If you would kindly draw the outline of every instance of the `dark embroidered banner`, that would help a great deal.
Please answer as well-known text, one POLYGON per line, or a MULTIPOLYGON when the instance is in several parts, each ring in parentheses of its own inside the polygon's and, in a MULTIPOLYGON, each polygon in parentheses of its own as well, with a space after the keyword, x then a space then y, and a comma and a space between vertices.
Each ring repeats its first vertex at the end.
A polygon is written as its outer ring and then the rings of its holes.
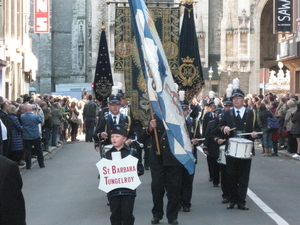
MULTIPOLYGON (((116 73, 124 74, 125 86, 125 97, 131 104, 131 110, 134 117, 142 121, 145 126, 150 118, 149 102, 147 93, 146 92, 146 83, 142 72, 136 43, 131 24, 131 16, 129 7, 121 7, 117 6, 116 9, 115 32, 115 61, 114 65, 116 73)), ((150 7, 148 9, 155 23, 156 28, 164 48, 173 76, 173 78, 178 71, 179 63, 178 52, 179 54, 178 44, 179 41, 180 7, 169 7, 165 8, 159 7, 150 7)))
POLYGON ((108 53, 108 49, 105 30, 102 30, 101 34, 97 60, 94 81, 94 88, 95 98, 99 101, 100 101, 103 107, 107 104, 107 98, 110 96, 113 82, 112 79, 111 67, 108 53))
POLYGON ((184 90, 186 99, 189 100, 193 99, 194 96, 199 94, 204 84, 203 78, 203 74, 200 55, 199 52, 198 41, 196 33, 193 9, 193 5, 186 4, 185 7, 183 20, 180 35, 180 39, 179 48, 180 66, 178 72, 174 77, 174 81, 178 84, 180 90, 184 90))

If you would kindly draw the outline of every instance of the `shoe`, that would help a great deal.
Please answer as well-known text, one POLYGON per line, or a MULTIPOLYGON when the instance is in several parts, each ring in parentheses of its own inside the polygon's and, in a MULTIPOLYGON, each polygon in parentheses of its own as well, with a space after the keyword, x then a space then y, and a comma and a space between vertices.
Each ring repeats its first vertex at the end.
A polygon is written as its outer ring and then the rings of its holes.
POLYGON ((190 208, 189 207, 183 206, 182 208, 183 212, 190 212, 190 208))
POLYGON ((159 224, 159 219, 156 217, 155 217, 151 219, 151 224, 159 224))
POLYGON ((229 201, 227 198, 223 198, 222 203, 222 204, 226 204, 230 202, 229 201))
POLYGON ((213 187, 219 187, 219 185, 218 184, 214 184, 213 187))
POLYGON ((243 210, 249 210, 249 208, 247 206, 243 205, 238 205, 238 209, 243 210))
POLYGON ((41 165, 43 166, 40 166, 40 168, 45 168, 45 165, 41 165))
POLYGON ((148 170, 149 170, 149 167, 146 167, 143 169, 148 170))
POLYGON ((20 160, 16 163, 20 166, 26 165, 24 164, 26 163, 22 160, 20 160))
POLYGON ((169 220, 168 224, 178 224, 178 220, 175 219, 170 221, 169 220))
POLYGON ((296 153, 297 154, 295 154, 291 157, 296 158, 300 158, 300 155, 296 153))
POLYGON ((233 209, 235 205, 235 203, 230 202, 230 203, 227 207, 227 209, 233 209))

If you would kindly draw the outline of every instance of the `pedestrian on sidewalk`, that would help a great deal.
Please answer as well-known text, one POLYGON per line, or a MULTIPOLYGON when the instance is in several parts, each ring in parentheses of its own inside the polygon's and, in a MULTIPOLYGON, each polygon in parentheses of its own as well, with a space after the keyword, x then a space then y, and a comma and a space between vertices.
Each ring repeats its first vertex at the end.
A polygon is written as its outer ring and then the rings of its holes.
POLYGON ((32 146, 35 146, 34 147, 37 152, 37 158, 40 168, 44 168, 44 161, 43 152, 41 146, 41 142, 39 130, 38 126, 41 122, 42 124, 43 118, 38 114, 34 114, 33 111, 33 105, 29 104, 26 104, 25 108, 26 112, 25 113, 21 115, 21 123, 23 127, 23 133, 24 147, 26 154, 26 169, 31 169, 31 160, 32 146))
POLYGON ((293 155, 293 158, 300 158, 300 103, 297 104, 297 109, 294 111, 293 112, 291 116, 292 117, 292 121, 294 124, 291 130, 291 134, 292 134, 295 139, 296 137, 297 143, 297 153, 293 155))

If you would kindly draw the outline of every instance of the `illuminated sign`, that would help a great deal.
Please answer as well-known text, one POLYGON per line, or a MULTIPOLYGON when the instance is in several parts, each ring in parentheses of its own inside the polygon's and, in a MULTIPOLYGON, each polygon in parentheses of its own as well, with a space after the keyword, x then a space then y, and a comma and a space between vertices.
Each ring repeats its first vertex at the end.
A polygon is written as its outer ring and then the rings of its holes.
POLYGON ((37 33, 49 33, 49 27, 50 23, 49 16, 49 0, 34 0, 34 32, 37 33))

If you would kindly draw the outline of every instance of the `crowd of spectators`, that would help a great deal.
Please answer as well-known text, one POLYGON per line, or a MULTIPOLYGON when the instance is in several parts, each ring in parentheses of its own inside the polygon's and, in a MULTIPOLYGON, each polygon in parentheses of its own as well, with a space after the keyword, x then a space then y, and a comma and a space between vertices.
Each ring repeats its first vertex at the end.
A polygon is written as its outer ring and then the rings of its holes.
MULTIPOLYGON (((285 150, 290 153, 294 153, 293 157, 300 158, 300 130, 296 129, 299 118, 294 116, 298 113, 297 107, 298 109, 299 100, 298 96, 292 93, 288 93, 283 95, 276 95, 272 93, 268 93, 264 95, 249 94, 245 97, 244 106, 254 110, 256 113, 257 119, 263 132, 261 140, 261 144, 263 148, 263 156, 278 156, 278 150, 285 150), (277 130, 268 130, 267 125, 267 117, 272 117, 276 118, 281 127, 277 130), (297 139, 299 144, 297 146, 297 139)), ((207 112, 211 111, 214 104, 208 96, 198 96, 197 102, 198 106, 195 106, 195 99, 191 104, 192 114, 198 116, 202 119, 207 112)), ((222 107, 222 98, 220 97, 219 107, 222 107)), ((219 98, 215 94, 214 98, 219 98)))
POLYGON ((58 147, 67 141, 78 141, 77 135, 84 133, 84 124, 82 118, 82 113, 86 100, 88 97, 88 93, 85 93, 80 101, 69 96, 57 96, 46 94, 43 95, 35 94, 30 95, 26 94, 14 100, 6 99, 0 96, 0 154, 14 161, 19 165, 25 165, 28 170, 31 166, 31 157, 38 157, 39 167, 44 168, 42 151, 49 151, 49 146, 54 146, 58 147), (78 119, 77 123, 71 122, 70 118, 74 112, 78 119))

